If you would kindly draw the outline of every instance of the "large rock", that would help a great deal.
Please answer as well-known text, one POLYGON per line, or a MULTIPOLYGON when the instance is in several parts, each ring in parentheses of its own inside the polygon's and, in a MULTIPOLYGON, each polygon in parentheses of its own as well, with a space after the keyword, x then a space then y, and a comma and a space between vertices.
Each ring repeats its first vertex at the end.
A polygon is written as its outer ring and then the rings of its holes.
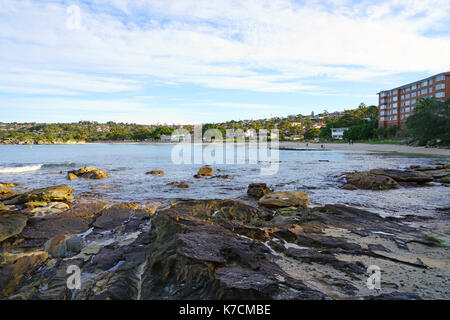
MULTIPOLYGON (((81 178, 92 179, 104 179, 108 177, 108 173, 106 171, 93 167, 85 167, 78 170, 69 171, 68 174, 71 174, 81 178)), ((69 179, 73 179, 74 177, 69 175, 69 179)))
POLYGON ((23 215, 19 214, 14 214, 12 215, 0 215, 0 242, 1 242, 13 236, 20 234, 26 225, 27 223, 27 217, 23 215))
POLYGON ((382 190, 394 189, 399 187, 399 184, 395 180, 390 177, 385 175, 381 175, 373 174, 366 172, 357 172, 353 173, 348 173, 346 176, 347 183, 344 189, 351 190, 350 184, 354 186, 361 189, 382 190))
POLYGON ((21 245, 25 247, 42 247, 46 241, 56 236, 63 235, 71 235, 87 231, 91 226, 96 215, 97 215, 105 208, 106 204, 102 202, 92 203, 81 204, 63 212, 56 214, 52 214, 41 218, 29 219, 27 225, 19 235, 25 242, 21 245))
POLYGON ((209 176, 213 176, 213 172, 214 172, 213 168, 212 168, 208 166, 203 166, 198 170, 197 177, 209 176))
POLYGON ((425 183, 433 181, 433 178, 428 175, 421 172, 417 172, 409 170, 384 169, 374 169, 369 171, 371 174, 378 175, 387 176, 393 179, 398 182, 408 182, 425 183))
POLYGON ((367 211, 342 205, 329 205, 307 209, 290 207, 274 211, 250 206, 242 202, 230 200, 179 200, 153 216, 141 211, 133 204, 116 205, 97 213, 71 209, 61 214, 67 218, 48 217, 30 220, 26 228, 34 233, 22 231, 22 235, 37 236, 53 234, 45 246, 53 258, 44 262, 47 252, 38 252, 36 257, 25 258, 31 254, 9 254, 17 248, 10 249, 2 242, 5 254, 0 254, 0 296, 9 299, 77 299, 308 299, 367 299, 367 266, 374 264, 392 272, 382 274, 388 299, 407 298, 396 294, 388 295, 392 291, 404 293, 413 291, 424 298, 446 298, 445 268, 427 268, 423 262, 444 265, 448 259, 448 250, 435 239, 395 219, 387 219, 367 211), (67 290, 67 267, 74 264, 83 269, 82 287, 75 291, 67 290), (91 230, 74 238, 86 238, 87 247, 79 242, 70 250, 72 236, 67 232, 61 233, 61 229, 75 233, 81 220, 91 230), (101 227, 92 229, 94 221, 101 227))
POLYGON ((119 203, 121 204, 116 204, 106 209, 101 211, 93 224, 94 228, 108 229, 112 229, 123 224, 131 215, 135 215, 136 213, 140 214, 144 214, 145 210, 140 211, 136 211, 137 205, 133 203, 119 203))
POLYGON ((40 251, 39 252, 25 253, 14 255, 12 255, 7 259, 11 261, 4 266, 1 267, 0 278, 0 298, 6 297, 15 291, 17 287, 25 276, 32 274, 35 268, 40 265, 48 259, 48 253, 40 251))
POLYGON ((77 236, 63 235, 58 235, 47 241, 44 246, 45 251, 49 253, 53 258, 61 258, 70 257, 79 254, 82 250, 84 246, 84 242, 83 238, 77 236))
POLYGON ((10 200, 3 202, 6 204, 21 204, 33 201, 42 201, 46 202, 59 201, 69 201, 74 198, 72 194, 73 189, 65 185, 61 185, 57 186, 53 186, 45 188, 37 189, 24 193, 10 200))
POLYGON ((282 207, 306 207, 308 204, 308 197, 307 193, 298 191, 278 191, 280 192, 275 192, 267 194, 259 200, 259 204, 265 207, 271 208, 282 207))
POLYGON ((41 207, 36 207, 25 210, 22 212, 32 215, 33 218, 42 217, 59 214, 69 209, 69 207, 66 203, 60 202, 51 202, 46 205, 41 207))
POLYGON ((263 183, 253 183, 248 186, 247 195, 258 199, 262 198, 263 196, 269 193, 273 192, 274 191, 267 187, 267 184, 263 183))

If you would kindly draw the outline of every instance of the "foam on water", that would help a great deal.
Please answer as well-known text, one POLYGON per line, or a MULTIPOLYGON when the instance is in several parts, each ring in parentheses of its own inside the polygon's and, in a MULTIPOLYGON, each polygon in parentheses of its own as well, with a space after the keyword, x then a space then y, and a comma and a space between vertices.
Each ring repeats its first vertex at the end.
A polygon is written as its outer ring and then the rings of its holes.
POLYGON ((7 174, 22 173, 27 172, 40 170, 43 165, 42 164, 38 164, 36 165, 23 166, 13 167, 0 167, 0 174, 7 174))

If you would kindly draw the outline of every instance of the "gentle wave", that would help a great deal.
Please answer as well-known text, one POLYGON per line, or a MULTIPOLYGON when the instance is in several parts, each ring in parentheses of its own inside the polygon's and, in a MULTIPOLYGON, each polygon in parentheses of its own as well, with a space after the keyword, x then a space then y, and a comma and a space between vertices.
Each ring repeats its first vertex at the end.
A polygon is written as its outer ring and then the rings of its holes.
POLYGON ((42 165, 43 168, 48 168, 65 167, 73 167, 77 164, 73 162, 65 162, 63 163, 51 163, 42 165))
POLYGON ((0 167, 0 173, 19 173, 33 171, 41 170, 42 164, 37 164, 39 165, 34 165, 18 167, 0 167))

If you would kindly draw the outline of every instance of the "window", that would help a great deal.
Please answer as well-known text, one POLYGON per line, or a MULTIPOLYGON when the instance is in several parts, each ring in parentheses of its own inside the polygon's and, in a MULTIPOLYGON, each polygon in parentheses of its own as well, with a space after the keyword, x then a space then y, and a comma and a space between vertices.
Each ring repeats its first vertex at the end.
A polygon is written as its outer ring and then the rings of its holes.
POLYGON ((410 101, 408 99, 406 102, 405 100, 405 105, 408 106, 410 105, 410 101))
POLYGON ((412 99, 411 102, 411 104, 415 104, 416 103, 416 99, 412 99))
POLYGON ((394 108, 398 107, 397 106, 397 103, 393 103, 392 106, 394 108))
POLYGON ((403 94, 401 97, 402 101, 405 97, 403 94))
POLYGON ((436 85, 435 89, 438 90, 446 88, 445 87, 445 83, 440 84, 436 85))
POLYGON ((416 92, 412 92, 414 93, 411 93, 411 97, 416 97, 417 93, 416 92))
POLYGON ((398 99, 397 95, 396 97, 395 95, 393 98, 393 101, 397 101, 398 99))
POLYGON ((405 108, 405 112, 410 112, 410 108, 408 107, 409 108, 405 108))
POLYGON ((427 94, 427 89, 422 89, 421 92, 421 94, 427 94))
POLYGON ((397 114, 397 109, 394 109, 393 112, 393 114, 397 114))
POLYGON ((429 89, 429 93, 432 93, 433 89, 433 87, 430 87, 429 89))
POLYGON ((435 80, 436 82, 441 81, 443 81, 445 78, 446 77, 442 74, 437 76, 436 75, 435 80))
POLYGON ((401 119, 404 119, 406 117, 403 115, 401 115, 401 119))
POLYGON ((421 87, 424 87, 428 85, 428 81, 426 80, 421 83, 421 87))
POLYGON ((408 87, 405 89, 405 92, 409 92, 411 89, 412 88, 408 87))
POLYGON ((405 97, 407 99, 411 98, 410 97, 410 94, 406 94, 405 97))
POLYGON ((436 98, 443 98, 444 96, 444 92, 439 92, 435 94, 436 98))
POLYGON ((416 90, 417 89, 417 85, 412 85, 411 90, 416 90))
POLYGON ((393 120, 397 120, 397 116, 393 116, 392 119, 393 120))

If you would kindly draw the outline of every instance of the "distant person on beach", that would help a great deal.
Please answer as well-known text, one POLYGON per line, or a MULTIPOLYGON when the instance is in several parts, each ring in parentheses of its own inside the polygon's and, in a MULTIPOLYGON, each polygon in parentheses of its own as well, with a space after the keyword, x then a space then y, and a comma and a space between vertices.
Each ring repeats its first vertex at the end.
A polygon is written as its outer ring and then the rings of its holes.
POLYGON ((324 148, 324 145, 322 143, 321 148, 324 148))
POLYGON ((308 147, 308 143, 306 143, 306 147, 308 147))

